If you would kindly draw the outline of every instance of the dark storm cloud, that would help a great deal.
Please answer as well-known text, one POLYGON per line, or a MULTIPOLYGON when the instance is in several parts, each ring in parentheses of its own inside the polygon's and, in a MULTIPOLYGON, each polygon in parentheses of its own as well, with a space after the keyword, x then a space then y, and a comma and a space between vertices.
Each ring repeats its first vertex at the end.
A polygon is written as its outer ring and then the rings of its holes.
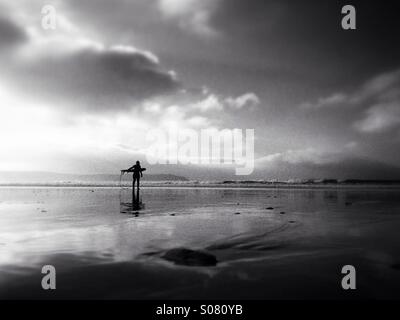
POLYGON ((288 65, 309 75, 310 80, 315 79, 331 86, 351 85, 360 80, 371 76, 375 73, 385 71, 399 65, 400 45, 398 38, 400 30, 400 21, 398 17, 400 10, 400 3, 396 1, 365 1, 355 0, 350 2, 346 1, 314 0, 297 1, 281 0, 223 0, 218 10, 213 16, 211 22, 216 29, 221 31, 237 45, 238 50, 246 51, 254 55, 261 55, 274 58, 279 65, 288 65), (357 31, 344 31, 341 27, 341 7, 347 4, 353 4, 357 11, 357 31))
POLYGON ((398 150, 400 141, 397 136, 400 123, 398 87, 397 72, 400 66, 400 43, 398 39, 400 32, 400 3, 396 1, 349 1, 313 0, 298 1, 280 0, 222 0, 210 21, 212 27, 223 35, 224 43, 233 52, 228 57, 236 54, 238 61, 253 62, 264 75, 254 81, 254 72, 241 72, 238 78, 241 83, 252 84, 252 90, 271 106, 264 114, 270 127, 274 127, 274 132, 281 132, 271 144, 259 147, 267 153, 276 152, 288 141, 289 148, 300 146, 314 147, 318 150, 323 145, 335 146, 355 141, 359 144, 358 153, 378 161, 370 164, 371 170, 381 161, 395 165, 400 160, 398 150), (357 30, 344 31, 341 27, 342 7, 348 4, 354 5, 357 13, 357 30), (271 65, 278 71, 273 74, 263 71, 271 65), (304 101, 312 102, 306 108, 297 108, 304 101), (276 150, 269 147, 273 143, 277 144, 276 150))
POLYGON ((134 52, 112 49, 99 50, 94 48, 87 48, 65 55, 47 56, 23 63, 12 70, 12 77, 29 92, 34 95, 36 91, 41 98, 45 97, 53 102, 58 101, 57 105, 66 102, 81 109, 101 111, 113 111, 126 109, 132 107, 132 103, 148 98, 172 92, 179 87, 173 74, 164 71, 153 57, 141 52, 134 52))
POLYGON ((348 122, 357 119, 353 126, 357 131, 365 133, 378 133, 399 128, 400 124, 400 68, 393 71, 381 74, 370 79, 353 92, 337 92, 325 97, 321 97, 312 103, 308 102, 300 105, 300 109, 306 112, 323 112, 328 109, 334 109, 335 112, 343 113, 345 110, 348 122))
POLYGON ((0 49, 4 50, 18 44, 22 42, 27 39, 26 38, 25 33, 15 24, 10 20, 0 15, 0 49))
POLYGON ((2 78, 7 80, 7 85, 19 89, 23 88, 24 95, 57 108, 71 108, 81 111, 115 111, 131 109, 136 103, 146 99, 175 92, 180 86, 174 72, 167 70, 161 66, 156 56, 149 52, 136 49, 129 46, 114 46, 108 47, 96 43, 83 45, 72 38, 65 43, 66 47, 63 52, 63 42, 52 41, 52 37, 46 38, 47 44, 41 47, 37 47, 37 39, 33 39, 19 26, 11 20, 5 19, 0 16, 0 46, 3 60, 0 67, 2 78), (17 55, 14 49, 17 44, 22 53, 17 55))

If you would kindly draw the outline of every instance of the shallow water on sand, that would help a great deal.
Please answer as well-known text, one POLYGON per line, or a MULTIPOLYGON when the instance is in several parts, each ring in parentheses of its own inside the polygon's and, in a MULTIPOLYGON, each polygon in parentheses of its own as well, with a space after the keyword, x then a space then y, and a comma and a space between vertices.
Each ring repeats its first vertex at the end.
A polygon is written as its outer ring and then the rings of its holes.
POLYGON ((400 274, 400 189, 256 189, 202 188, 141 188, 140 203, 132 203, 131 189, 105 188, 53 188, 0 188, 0 298, 25 297, 52 298, 40 291, 41 267, 47 263, 56 266, 58 279, 57 297, 99 298, 195 298, 199 297, 218 298, 347 298, 340 287, 341 265, 350 264, 359 266, 360 272, 358 297, 399 297, 400 274), (215 256, 218 262, 216 266, 179 265, 181 260, 174 261, 162 259, 164 253, 171 249, 184 247, 193 250, 200 250, 215 256), (102 279, 107 279, 107 291, 102 279))

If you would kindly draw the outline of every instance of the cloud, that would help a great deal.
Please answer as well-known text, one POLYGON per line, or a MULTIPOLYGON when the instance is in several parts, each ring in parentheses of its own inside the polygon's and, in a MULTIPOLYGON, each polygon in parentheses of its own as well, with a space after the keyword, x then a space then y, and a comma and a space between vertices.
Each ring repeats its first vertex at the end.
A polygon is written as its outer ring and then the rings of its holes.
POLYGON ((315 147, 309 147, 301 149, 291 149, 275 153, 261 157, 256 160, 258 164, 264 165, 281 163, 296 164, 328 165, 338 163, 350 157, 354 157, 359 151, 359 144, 355 141, 350 141, 342 145, 341 145, 331 150, 315 147))
POLYGON ((15 24, 10 20, 4 17, 0 16, 0 49, 2 50, 9 49, 9 48, 21 43, 26 40, 26 36, 24 32, 19 26, 15 24))
POLYGON ((300 105, 300 108, 305 109, 322 109, 328 107, 336 107, 352 105, 356 106, 362 104, 368 103, 372 101, 381 101, 393 99, 398 99, 400 96, 400 69, 394 70, 380 74, 368 80, 357 89, 350 93, 337 92, 326 97, 320 97, 314 102, 306 102, 300 105))
POLYGON ((316 165, 327 164, 335 163, 339 161, 343 158, 342 152, 323 151, 310 147, 311 148, 293 150, 289 150, 268 155, 257 159, 257 163, 263 165, 282 162, 292 164, 301 164, 308 163, 316 165))
POLYGON ((235 98, 230 97, 225 100, 228 105, 236 109, 249 108, 255 107, 259 105, 260 101, 259 97, 254 93, 246 93, 242 95, 235 98))
POLYGON ((377 160, 362 156, 359 152, 359 147, 356 142, 351 141, 334 151, 328 150, 324 150, 312 147, 308 148, 282 151, 262 157, 256 160, 256 172, 259 177, 266 179, 277 179, 281 180, 290 179, 322 179, 326 178, 343 179, 398 179, 400 176, 400 168, 397 163, 393 165, 377 160))
POLYGON ((224 109, 223 101, 222 103, 219 98, 214 94, 210 94, 204 99, 200 101, 193 104, 191 108, 198 110, 202 112, 215 111, 220 111, 224 109))
POLYGON ((202 93, 207 95, 206 98, 195 103, 190 106, 192 109, 201 111, 202 112, 210 112, 221 111, 229 109, 234 109, 236 110, 246 108, 254 108, 260 104, 260 100, 258 96, 254 93, 246 93, 236 97, 227 97, 219 96, 213 93, 210 94, 207 90, 202 93))
POLYGON ((140 117, 148 122, 155 123, 157 127, 164 128, 172 128, 181 130, 188 129, 204 129, 225 127, 227 125, 226 118, 224 119, 221 115, 236 114, 240 108, 252 108, 260 103, 258 96, 253 93, 247 93, 234 97, 227 97, 223 95, 219 95, 207 89, 202 90, 182 90, 177 94, 167 98, 157 99, 148 99, 139 105, 136 111, 140 114, 140 117))
MULTIPOLYGON (((175 74, 162 68, 156 56, 152 53, 127 46, 116 46, 106 47, 89 43, 84 44, 77 42, 74 46, 72 40, 64 53, 58 46, 61 42, 48 41, 44 47, 40 48, 41 52, 34 52, 28 57, 20 57, 18 61, 4 67, 4 73, 15 86, 26 88, 24 93, 58 106, 63 105, 72 108, 89 111, 114 111, 130 109, 135 103, 156 96, 175 92, 180 86, 175 74)), ((29 41, 25 46, 26 51, 35 46, 29 41)))
POLYGON ((335 93, 329 96, 320 98, 315 102, 314 103, 306 102, 300 105, 301 110, 302 109, 318 109, 328 107, 335 107, 339 106, 344 103, 348 103, 348 97, 346 94, 340 93, 335 93))
POLYGON ((380 133, 392 129, 400 128, 400 69, 394 71, 382 74, 372 79, 365 84, 360 91, 355 93, 352 98, 354 100, 362 104, 368 105, 368 108, 363 112, 364 117, 356 121, 353 126, 360 132, 367 133, 380 133))
POLYGON ((400 101, 386 104, 385 103, 372 106, 366 112, 366 116, 362 119, 355 122, 354 126, 358 131, 366 133, 378 133, 386 131, 396 127, 400 126, 400 101))
POLYGON ((1 9, 10 14, 5 19, 0 13, 0 53, 2 60, 0 67, 0 80, 23 97, 58 109, 85 112, 114 112, 131 110, 147 99, 176 93, 181 85, 175 72, 162 66, 157 56, 149 51, 139 49, 127 43, 114 43, 101 40, 79 24, 79 20, 69 20, 69 12, 59 1, 54 3, 57 10, 57 29, 49 31, 41 28, 41 1, 26 1, 19 3, 4 3, 0 1, 1 9), (23 27, 16 22, 23 21, 23 27))
POLYGON ((183 29, 202 36, 216 36, 217 32, 210 24, 210 18, 216 7, 218 1, 214 0, 204 0, 200 1, 196 0, 159 0, 158 5, 160 10, 167 19, 176 19, 180 27, 183 29))
POLYGON ((189 125, 190 126, 197 128, 206 128, 210 127, 212 122, 208 118, 201 116, 195 116, 188 119, 187 122, 189 125))
MULTIPOLYGON (((253 93, 248 93, 235 97, 228 97, 207 91, 195 94, 189 91, 183 93, 175 72, 163 69, 158 57, 149 51, 141 50, 126 44, 105 44, 94 38, 90 38, 80 26, 71 23, 60 9, 65 26, 53 32, 45 32, 33 23, 27 25, 25 30, 15 28, 23 35, 21 45, 12 58, 8 57, 8 63, 3 64, 1 79, 17 93, 22 87, 20 99, 30 99, 33 104, 26 104, 26 109, 43 105, 58 111, 61 117, 66 116, 66 121, 76 121, 71 126, 82 126, 79 120, 84 113, 84 119, 95 117, 102 119, 111 115, 106 112, 110 111, 115 115, 111 119, 117 119, 122 112, 128 117, 136 117, 136 122, 143 122, 147 127, 151 125, 167 127, 192 128, 207 128, 220 124, 220 119, 215 119, 212 112, 246 108, 259 104, 259 98, 253 93), (75 112, 67 115, 70 110, 75 112), (77 113, 80 117, 76 118, 77 113)), ((174 15, 190 14, 192 9, 187 7, 168 13, 174 15)), ((83 127, 101 127, 93 118, 83 127)))
POLYGON ((364 101, 369 98, 377 97, 381 100, 386 98, 390 98, 391 95, 395 94, 397 99, 400 94, 400 89, 399 91, 400 83, 400 69, 396 69, 396 70, 384 73, 377 76, 371 79, 364 84, 360 90, 354 93, 352 99, 358 102, 364 101))
POLYGON ((357 89, 350 93, 336 93, 326 97, 321 97, 314 103, 307 102, 300 105, 300 109, 307 110, 320 110, 328 108, 333 108, 350 107, 356 110, 358 119, 353 122, 353 128, 362 133, 377 133, 400 127, 400 68, 392 71, 380 74, 368 80, 357 89), (360 112, 362 117, 360 120, 360 112))

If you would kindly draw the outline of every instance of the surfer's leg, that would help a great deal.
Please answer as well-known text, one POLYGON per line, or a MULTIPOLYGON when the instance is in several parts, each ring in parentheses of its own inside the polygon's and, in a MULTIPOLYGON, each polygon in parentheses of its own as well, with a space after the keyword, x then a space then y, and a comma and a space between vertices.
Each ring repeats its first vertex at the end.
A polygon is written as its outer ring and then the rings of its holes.
POLYGON ((137 189, 139 189, 139 178, 138 177, 134 177, 133 180, 133 190, 135 187, 135 181, 137 184, 137 189))

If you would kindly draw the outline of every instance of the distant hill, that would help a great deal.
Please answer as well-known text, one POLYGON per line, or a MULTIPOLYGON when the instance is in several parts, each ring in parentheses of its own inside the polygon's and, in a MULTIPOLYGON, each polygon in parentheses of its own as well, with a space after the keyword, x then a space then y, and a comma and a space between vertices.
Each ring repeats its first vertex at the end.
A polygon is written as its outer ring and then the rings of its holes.
MULTIPOLYGON (((0 184, 11 184, 15 183, 17 184, 30 183, 28 184, 39 183, 41 184, 46 183, 77 183, 75 182, 84 183, 114 182, 121 180, 119 174, 87 174, 83 175, 73 174, 67 174, 48 172, 4 172, 0 172, 0 184)), ((143 181, 188 181, 186 177, 169 174, 144 174, 143 181)), ((124 174, 121 181, 132 181, 132 175, 124 174)))

